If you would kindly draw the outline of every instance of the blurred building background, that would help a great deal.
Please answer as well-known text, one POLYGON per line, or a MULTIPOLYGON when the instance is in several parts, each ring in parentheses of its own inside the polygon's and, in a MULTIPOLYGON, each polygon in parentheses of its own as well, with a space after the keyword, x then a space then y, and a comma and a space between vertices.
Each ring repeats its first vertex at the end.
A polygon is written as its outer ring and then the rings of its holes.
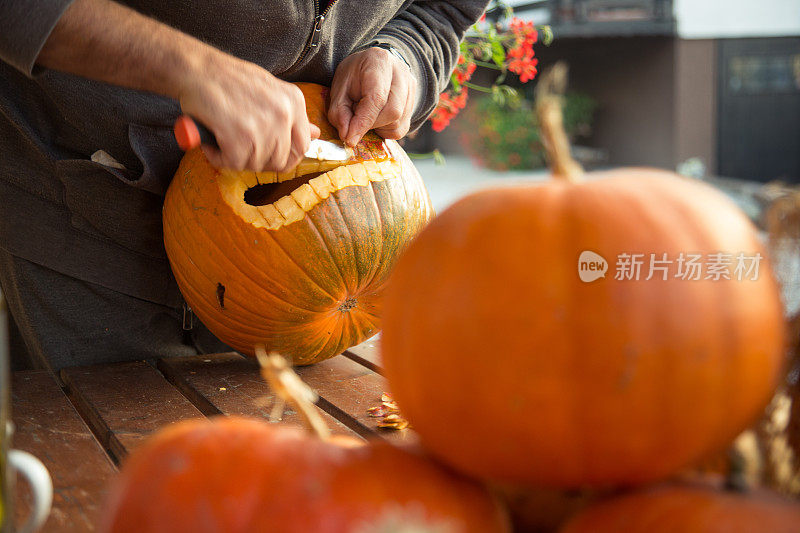
MULTIPOLYGON (((591 133, 580 142, 598 154, 603 166, 646 165, 674 169, 690 158, 703 163, 705 174, 765 182, 775 180, 800 183, 800 0, 562 0, 508 1, 518 17, 553 26, 555 40, 549 48, 539 43, 535 49, 542 68, 560 59, 570 64, 570 88, 593 97, 597 105, 591 133)), ((462 154, 458 133, 460 117, 453 127, 437 135, 427 130, 414 145, 419 151, 439 147, 447 154, 462 154)))

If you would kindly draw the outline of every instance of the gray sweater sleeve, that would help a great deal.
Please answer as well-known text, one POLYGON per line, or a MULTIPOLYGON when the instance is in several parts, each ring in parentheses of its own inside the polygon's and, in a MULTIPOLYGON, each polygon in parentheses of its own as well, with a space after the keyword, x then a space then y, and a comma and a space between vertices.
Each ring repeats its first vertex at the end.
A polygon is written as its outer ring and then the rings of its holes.
POLYGON ((412 131, 418 129, 435 107, 440 93, 446 86, 459 54, 459 43, 467 30, 481 15, 488 4, 488 0, 416 0, 394 18, 368 43, 361 49, 378 44, 388 44, 397 48, 408 61, 419 83, 419 95, 411 126, 412 131))
POLYGON ((4 61, 27 75, 31 77, 35 61, 50 34, 63 13, 73 0, 0 0, 0 60, 4 61))

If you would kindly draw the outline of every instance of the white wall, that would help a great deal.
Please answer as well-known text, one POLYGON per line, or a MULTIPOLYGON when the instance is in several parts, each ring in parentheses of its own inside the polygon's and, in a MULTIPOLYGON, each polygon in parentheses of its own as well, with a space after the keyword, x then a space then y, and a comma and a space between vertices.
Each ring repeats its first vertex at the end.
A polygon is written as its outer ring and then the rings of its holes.
POLYGON ((674 0, 675 15, 678 23, 678 33, 683 38, 750 37, 767 36, 781 36, 800 35, 800 0, 674 0))

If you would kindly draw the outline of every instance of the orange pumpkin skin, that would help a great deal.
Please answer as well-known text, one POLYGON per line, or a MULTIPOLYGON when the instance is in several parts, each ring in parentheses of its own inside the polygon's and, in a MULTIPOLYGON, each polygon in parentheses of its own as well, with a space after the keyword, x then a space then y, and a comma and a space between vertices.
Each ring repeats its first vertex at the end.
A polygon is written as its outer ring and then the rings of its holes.
MULTIPOLYGON (((309 364, 331 357, 380 331, 381 297, 389 273, 402 249, 434 214, 420 176, 396 141, 384 141, 370 132, 356 148, 354 157, 344 164, 306 161, 287 174, 236 172, 211 167, 200 148, 186 153, 166 195, 163 214, 165 248, 180 290, 193 311, 214 334, 236 350, 252 356, 255 345, 260 343, 293 359, 296 364, 309 364), (260 206, 245 203, 244 192, 260 184, 282 182, 273 194, 281 198, 260 206), (306 174, 304 185, 291 178, 306 174)), ((305 96, 309 120, 321 127, 323 139, 339 139, 325 116, 325 89, 315 84, 299 84, 305 96)))
POLYGON ((766 254, 753 227, 732 202, 711 188, 659 170, 631 169, 599 173, 579 185, 558 181, 538 185, 490 190, 470 195, 439 215, 414 241, 397 265, 386 293, 382 353, 390 390, 426 446, 437 457, 461 471, 483 479, 560 488, 630 486, 660 479, 723 447, 756 418, 770 398, 781 369, 784 349, 784 325, 779 292, 766 260, 762 260, 757 281, 658 279, 646 280, 646 265, 640 281, 614 280, 616 259, 622 253, 666 254, 674 260, 681 252, 766 254), (586 284, 578 278, 578 257, 584 249, 597 252, 610 263, 606 277, 586 284))
POLYGON ((268 532, 273 533, 332 533, 362 531, 392 531, 391 525, 420 526, 419 530, 488 533, 509 531, 506 515, 483 487, 448 471, 420 455, 382 443, 364 444, 354 440, 324 442, 293 429, 277 428, 252 419, 220 417, 212 420, 195 420, 176 424, 156 436, 129 457, 114 485, 102 530, 108 533, 171 533, 180 531, 226 533, 268 532), (439 529, 446 523, 451 529, 439 529))
POLYGON ((675 483, 646 489, 600 503, 586 509, 572 519, 561 529, 561 533, 671 533, 675 532, 688 533, 797 533, 800 529, 800 504, 780 497, 767 491, 756 491, 744 493, 728 491, 702 484, 679 484, 675 483))

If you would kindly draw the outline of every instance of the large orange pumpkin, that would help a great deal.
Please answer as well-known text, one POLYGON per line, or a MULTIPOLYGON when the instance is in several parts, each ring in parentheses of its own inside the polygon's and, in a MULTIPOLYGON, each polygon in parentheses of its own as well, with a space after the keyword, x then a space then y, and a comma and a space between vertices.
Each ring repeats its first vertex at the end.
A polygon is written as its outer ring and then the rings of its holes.
POLYGON ((800 504, 764 490, 757 490, 742 492, 721 489, 710 484, 696 482, 692 483, 675 483, 653 487, 597 504, 583 511, 571 520, 561 529, 562 533, 733 533, 797 533, 800 529, 800 504))
POLYGON ((252 419, 220 417, 212 420, 202 419, 179 423, 159 433, 129 457, 114 487, 102 530, 111 533, 209 532, 220 533, 334 533, 400 531, 479 533, 498 533, 510 531, 506 515, 484 488, 449 471, 418 454, 382 443, 362 444, 356 441, 324 442, 299 430, 273 426, 252 419))
MULTIPOLYGON (((167 193, 163 213, 165 247, 182 295, 203 323, 223 341, 249 356, 258 342, 293 359, 296 364, 309 364, 332 356, 378 332, 380 328, 380 301, 385 281, 400 252, 432 216, 432 207, 420 176, 398 144, 369 133, 355 149, 355 156, 343 163, 306 160, 290 173, 228 171, 211 166, 199 148, 186 153, 167 193)), ((309 120, 321 127, 323 140, 339 138, 325 117, 325 88, 311 84, 299 84, 305 96, 309 120)))
MULTIPOLYGON (((398 263, 386 293, 382 350, 387 379, 395 398, 428 449, 448 464, 480 478, 561 487, 633 485, 662 478, 722 447, 757 418, 771 396, 781 369, 784 350, 784 325, 780 296, 757 232, 741 211, 725 196, 706 185, 655 169, 617 169, 574 178, 574 161, 557 161, 554 179, 542 184, 490 189, 470 195, 443 212, 418 236, 398 263), (701 264, 711 265, 717 253, 731 254, 730 279, 718 279, 705 267, 697 281, 676 277, 680 257, 701 253, 701 264), (751 272, 739 282, 734 266, 739 253, 762 256, 756 280, 751 272), (639 279, 617 279, 617 266, 633 255, 644 262, 639 279), (651 259, 672 261, 666 274, 656 269, 647 281, 651 259), (605 259, 608 271, 602 278, 603 259, 580 257, 587 250, 605 259), (578 276, 583 265, 587 282, 578 276)), ((563 139, 553 158, 566 157, 563 139)))

